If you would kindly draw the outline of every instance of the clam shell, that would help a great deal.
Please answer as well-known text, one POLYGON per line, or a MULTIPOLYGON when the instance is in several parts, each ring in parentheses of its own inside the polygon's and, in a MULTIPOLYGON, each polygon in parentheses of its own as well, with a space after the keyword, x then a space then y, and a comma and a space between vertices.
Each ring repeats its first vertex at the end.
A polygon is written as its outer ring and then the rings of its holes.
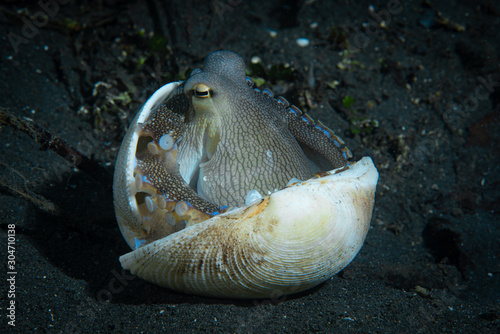
POLYGON ((169 83, 163 86, 159 89, 150 97, 139 111, 133 120, 122 142, 115 165, 113 190, 115 213, 120 230, 124 238, 129 246, 134 250, 136 239, 143 238, 144 230, 140 223, 141 219, 135 196, 136 192, 135 187, 134 169, 136 164, 136 149, 139 138, 140 128, 138 124, 143 123, 147 120, 152 111, 159 107, 168 97, 170 93, 182 83, 182 81, 169 83))
POLYGON ((125 137, 117 159, 114 184, 114 198, 117 220, 123 236, 133 251, 120 257, 121 266, 145 280, 164 287, 190 294, 224 298, 269 298, 307 290, 327 280, 349 264, 361 248, 370 225, 378 173, 371 159, 366 157, 345 167, 324 173, 304 182, 297 182, 254 203, 213 217, 195 225, 190 224, 184 229, 138 248, 135 240, 143 238, 145 233, 135 196, 135 182, 133 174, 135 166, 135 156, 140 128, 137 124, 144 122, 152 111, 161 104, 180 83, 176 82, 164 86, 149 99, 135 118, 125 137))

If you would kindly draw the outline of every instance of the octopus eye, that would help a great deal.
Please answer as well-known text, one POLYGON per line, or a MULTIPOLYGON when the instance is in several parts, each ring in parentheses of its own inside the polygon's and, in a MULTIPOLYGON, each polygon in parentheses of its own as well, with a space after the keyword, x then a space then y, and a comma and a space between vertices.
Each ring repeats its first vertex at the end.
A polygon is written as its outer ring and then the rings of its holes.
POLYGON ((203 84, 198 84, 200 85, 196 85, 193 90, 194 91, 194 95, 200 98, 207 98, 211 96, 211 92, 208 86, 207 86, 203 84))

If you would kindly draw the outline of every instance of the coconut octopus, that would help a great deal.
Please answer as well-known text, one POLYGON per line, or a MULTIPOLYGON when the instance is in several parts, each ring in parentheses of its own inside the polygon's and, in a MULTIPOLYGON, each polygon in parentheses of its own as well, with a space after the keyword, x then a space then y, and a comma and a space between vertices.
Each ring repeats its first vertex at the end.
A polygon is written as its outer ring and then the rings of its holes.
POLYGON ((253 88, 253 80, 245 75, 245 63, 241 57, 229 50, 210 53, 204 61, 203 70, 195 69, 186 81, 169 83, 155 92, 135 117, 124 139, 116 162, 114 178, 114 201, 117 220, 122 234, 133 251, 120 257, 121 266, 147 281, 185 293, 222 298, 266 298, 304 291, 327 280, 348 265, 360 250, 370 225, 378 173, 371 159, 367 156, 356 162, 350 162, 352 155, 342 139, 321 123, 317 122, 281 97, 275 98, 270 90, 253 88))

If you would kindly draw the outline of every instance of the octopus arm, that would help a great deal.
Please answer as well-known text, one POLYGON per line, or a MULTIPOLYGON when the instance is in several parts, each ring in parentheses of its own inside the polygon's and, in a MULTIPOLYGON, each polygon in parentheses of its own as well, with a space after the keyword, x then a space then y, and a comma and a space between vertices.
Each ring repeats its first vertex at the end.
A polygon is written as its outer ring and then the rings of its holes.
POLYGON ((137 168, 140 173, 148 176, 147 182, 151 184, 158 192, 164 196, 166 200, 178 202, 182 200, 188 203, 197 210, 207 213, 211 213, 219 211, 219 208, 213 204, 204 200, 197 195, 195 191, 186 184, 179 173, 168 171, 162 162, 164 160, 149 154, 145 154, 138 157, 137 168))
POLYGON ((286 108, 285 114, 285 121, 289 130, 299 143, 312 151, 318 153, 330 163, 335 168, 339 168, 347 165, 349 159, 353 157, 351 151, 346 147, 345 142, 330 129, 324 125, 319 121, 316 122, 296 107, 293 105, 286 108))

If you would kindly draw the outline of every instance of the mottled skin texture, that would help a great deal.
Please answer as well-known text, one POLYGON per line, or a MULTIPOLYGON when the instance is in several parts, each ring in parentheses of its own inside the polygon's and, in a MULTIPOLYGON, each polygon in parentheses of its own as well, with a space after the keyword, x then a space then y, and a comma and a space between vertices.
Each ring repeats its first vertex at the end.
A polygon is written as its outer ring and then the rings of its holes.
MULTIPOLYGON (((216 212, 219 208, 214 204, 206 201, 199 197, 197 193, 185 183, 179 172, 177 161, 171 156, 162 151, 157 155, 152 154, 147 149, 143 149, 137 152, 137 161, 136 172, 147 176, 147 183, 151 184, 157 191, 157 193, 163 195, 166 200, 178 202, 183 201, 187 202, 197 209, 207 213, 216 212)), ((141 132, 141 136, 152 137, 155 143, 159 142, 161 136, 165 134, 170 134, 176 142, 182 135, 185 130, 184 122, 185 118, 184 114, 188 113, 190 106, 182 91, 175 91, 167 102, 166 102, 154 112, 145 124, 141 132)))
POLYGON ((288 128, 286 120, 277 110, 277 101, 268 95, 251 88, 246 80, 244 62, 237 54, 226 51, 211 53, 205 61, 203 70, 191 76, 185 83, 184 92, 191 98, 194 111, 189 120, 180 144, 179 159, 180 173, 191 186, 196 183, 199 196, 218 205, 243 206, 247 193, 254 188, 264 195, 277 188, 283 188, 291 178, 307 179, 312 176, 311 167, 301 147, 288 128))

